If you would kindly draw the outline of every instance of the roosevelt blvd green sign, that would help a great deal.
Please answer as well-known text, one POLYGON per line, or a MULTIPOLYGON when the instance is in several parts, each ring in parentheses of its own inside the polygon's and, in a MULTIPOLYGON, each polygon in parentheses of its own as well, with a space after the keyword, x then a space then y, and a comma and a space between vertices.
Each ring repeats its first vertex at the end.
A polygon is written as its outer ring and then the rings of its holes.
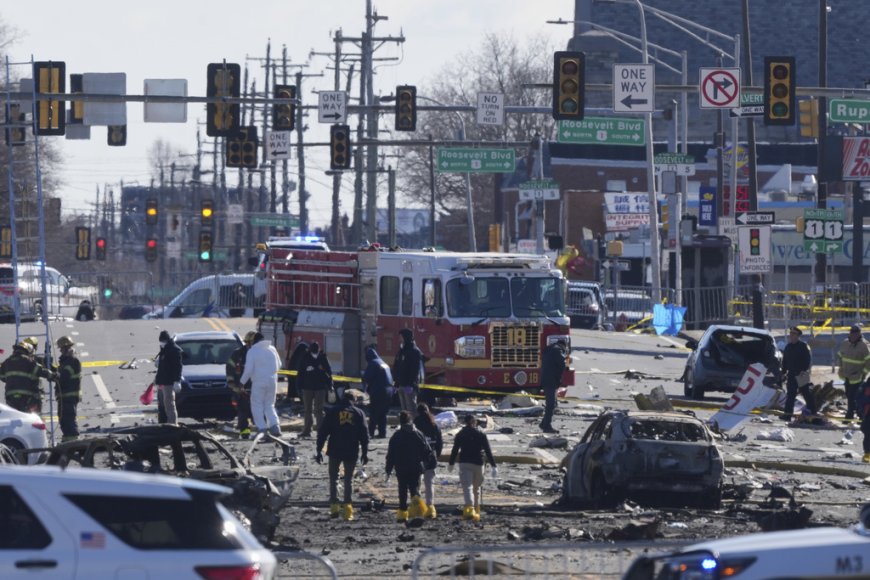
POLYGON ((870 101, 864 101, 853 99, 829 99, 829 120, 833 122, 856 123, 866 123, 870 122, 870 101))
POLYGON ((438 172, 501 173, 509 173, 515 170, 515 151, 511 149, 477 148, 437 148, 437 162, 436 167, 438 172))
POLYGON ((251 226, 264 227, 276 227, 291 228, 299 226, 299 217, 287 214, 256 214, 254 215, 249 215, 249 221, 251 226))
POLYGON ((591 144, 641 146, 645 145, 645 119, 607 117, 587 117, 582 120, 563 120, 559 122, 558 141, 562 143, 591 144))

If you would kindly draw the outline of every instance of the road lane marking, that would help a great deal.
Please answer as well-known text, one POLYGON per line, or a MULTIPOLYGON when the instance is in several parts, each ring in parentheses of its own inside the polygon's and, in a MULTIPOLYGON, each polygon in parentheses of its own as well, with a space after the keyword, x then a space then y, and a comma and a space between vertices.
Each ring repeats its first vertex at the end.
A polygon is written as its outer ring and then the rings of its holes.
MULTIPOLYGON (((103 401, 107 409, 115 409, 116 405, 108 391, 101 377, 97 373, 89 376, 91 376, 100 397, 103 401)), ((117 423, 117 415, 113 412, 111 415, 111 423, 117 423)))
POLYGON ((686 350, 691 350, 686 347, 685 344, 681 344, 674 340, 668 337, 661 335, 660 334, 657 338, 665 341, 677 347, 678 348, 686 350))

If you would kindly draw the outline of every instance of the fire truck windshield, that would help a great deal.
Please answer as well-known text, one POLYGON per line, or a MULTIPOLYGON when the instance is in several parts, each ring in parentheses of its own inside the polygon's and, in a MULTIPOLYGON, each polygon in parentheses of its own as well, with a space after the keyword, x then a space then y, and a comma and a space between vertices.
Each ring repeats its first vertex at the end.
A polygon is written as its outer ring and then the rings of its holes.
POLYGON ((510 279, 499 276, 468 276, 461 278, 455 278, 447 282, 447 309, 449 317, 507 318, 512 315, 517 318, 563 317, 565 312, 563 280, 555 278, 541 277, 515 277, 510 279))

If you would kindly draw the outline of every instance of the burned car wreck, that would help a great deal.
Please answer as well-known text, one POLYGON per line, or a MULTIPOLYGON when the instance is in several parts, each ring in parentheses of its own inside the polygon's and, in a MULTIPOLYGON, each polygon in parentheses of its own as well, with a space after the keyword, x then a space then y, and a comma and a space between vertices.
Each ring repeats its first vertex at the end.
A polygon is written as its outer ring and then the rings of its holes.
POLYGON ((567 503, 584 503, 599 507, 611 507, 628 496, 655 494, 656 501, 673 500, 681 504, 692 501, 698 506, 716 509, 720 506, 724 464, 721 454, 705 424, 695 417, 681 413, 664 413, 608 411, 597 418, 567 457, 565 479, 563 487, 563 501, 567 503))
MULTIPOLYGON (((184 426, 166 425, 147 425, 120 429, 109 434, 62 443, 48 450, 47 464, 65 467, 69 465, 91 468, 140 471, 185 477, 226 486, 234 491, 221 502, 243 522, 249 525, 252 533, 262 542, 271 541, 279 521, 277 513, 289 500, 292 486, 298 475, 298 467, 289 464, 296 458, 292 448, 283 442, 283 456, 279 465, 251 466, 248 461, 248 454, 242 462, 211 434, 184 426)), ((252 446, 261 442, 259 437, 252 442, 252 446)))

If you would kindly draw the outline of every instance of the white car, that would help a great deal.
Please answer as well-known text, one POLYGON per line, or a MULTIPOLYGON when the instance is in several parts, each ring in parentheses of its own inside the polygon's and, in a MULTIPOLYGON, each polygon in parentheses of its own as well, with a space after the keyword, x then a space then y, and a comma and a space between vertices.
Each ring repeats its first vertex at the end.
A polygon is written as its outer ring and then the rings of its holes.
POLYGON ((276 560, 217 499, 231 490, 214 484, 153 474, 46 466, 13 466, 0 466, 0 578, 103 579, 134 578, 140 579, 207 580, 225 579, 272 580, 275 574, 276 560))
POLYGON ((87 301, 96 305, 99 291, 96 286, 78 286, 56 269, 45 266, 46 296, 47 304, 43 304, 42 293, 41 267, 39 263, 29 263, 19 262, 16 268, 11 263, 0 263, 0 306, 7 302, 13 309, 16 297, 20 305, 20 314, 25 317, 36 316, 47 310, 48 315, 75 318, 83 301, 87 301), (17 289, 14 283, 13 269, 17 270, 17 289))
MULTIPOLYGON (((0 443, 5 445, 17 455, 20 461, 20 456, 17 452, 24 449, 42 449, 48 447, 47 431, 45 423, 38 414, 22 412, 4 404, 0 404, 0 443)), ((29 452, 27 462, 32 464, 39 462, 40 458, 39 454, 29 452)))
POLYGON ((624 576, 622 580, 709 580, 732 577, 741 580, 757 580, 775 578, 867 578, 870 573, 870 503, 861 510, 860 523, 847 529, 831 527, 822 527, 780 532, 760 533, 697 543, 666 554, 639 556, 624 576))

